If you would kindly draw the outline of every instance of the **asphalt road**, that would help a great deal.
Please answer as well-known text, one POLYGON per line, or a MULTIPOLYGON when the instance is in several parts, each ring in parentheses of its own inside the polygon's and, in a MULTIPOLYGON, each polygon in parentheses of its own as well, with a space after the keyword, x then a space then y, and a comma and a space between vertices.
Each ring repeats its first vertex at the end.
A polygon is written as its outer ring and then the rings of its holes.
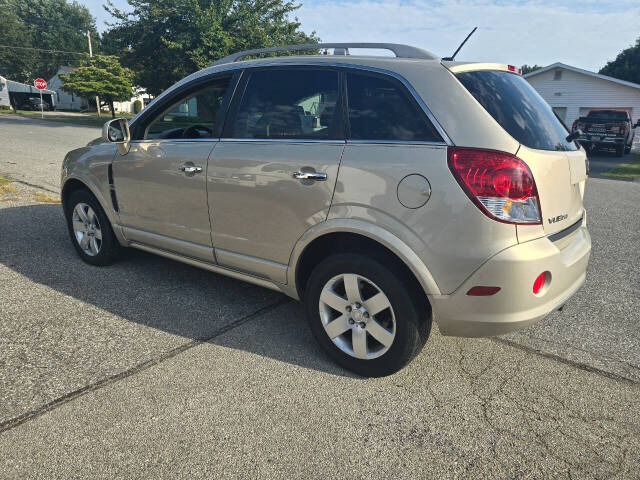
POLYGON ((16 115, 0 115, 0 175, 7 175, 14 179, 31 183, 55 192, 60 191, 60 173, 62 162, 66 153, 72 149, 84 146, 90 141, 101 136, 100 128, 44 120, 16 115))
MULTIPOLYGON (((300 306, 277 293, 140 252, 129 251, 119 263, 109 268, 93 268, 79 261, 68 239, 59 205, 37 203, 28 198, 29 187, 19 186, 22 199, 0 202, 0 478, 161 477, 290 478, 640 478, 640 333, 640 258, 638 254, 640 183, 589 179, 586 202, 594 247, 587 283, 565 308, 525 331, 496 339, 461 339, 442 337, 435 328, 426 348, 410 366, 396 375, 382 379, 360 379, 333 365, 319 350, 304 323, 300 306)), ((41 165, 40 152, 53 152, 75 142, 82 145, 96 136, 96 129, 23 120, 2 123, 0 115, 0 138, 17 138, 17 130, 28 129, 49 135, 29 136, 29 144, 0 151, 0 174, 9 174, 9 158, 24 166, 22 181, 55 189, 62 155, 47 157, 55 166, 41 165), (46 146, 55 131, 56 145, 46 146)))

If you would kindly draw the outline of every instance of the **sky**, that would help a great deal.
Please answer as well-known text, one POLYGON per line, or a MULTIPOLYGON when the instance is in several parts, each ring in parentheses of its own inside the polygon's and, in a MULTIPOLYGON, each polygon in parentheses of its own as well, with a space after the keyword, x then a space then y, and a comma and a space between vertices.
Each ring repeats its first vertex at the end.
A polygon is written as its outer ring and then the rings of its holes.
MULTIPOLYGON (((450 55, 475 25, 479 27, 455 60, 478 61, 491 61, 516 65, 529 64, 547 65, 557 61, 596 72, 622 50, 634 44, 640 33, 640 0, 579 0, 571 1, 549 0, 467 0, 445 1, 415 0, 410 1, 348 0, 298 0, 302 5, 293 15, 298 18, 305 32, 314 31, 324 42, 379 42, 404 43, 428 50, 440 56, 450 55)), ((111 17, 102 7, 104 0, 85 0, 79 2, 85 4, 96 18, 99 31, 103 31, 111 17)), ((126 10, 128 5, 126 0, 112 0, 116 7, 126 10)))

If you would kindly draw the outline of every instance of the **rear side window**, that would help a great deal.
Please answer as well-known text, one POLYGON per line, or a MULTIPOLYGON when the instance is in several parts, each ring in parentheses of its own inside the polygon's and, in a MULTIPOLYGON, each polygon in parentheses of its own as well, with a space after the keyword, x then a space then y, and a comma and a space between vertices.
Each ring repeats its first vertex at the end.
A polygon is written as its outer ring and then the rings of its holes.
POLYGON ((577 150, 577 146, 572 142, 566 142, 567 131, 554 114, 551 108, 527 81, 518 75, 501 71, 474 71, 460 73, 456 75, 461 82, 475 98, 508 133, 520 143, 530 148, 545 150, 577 150))
POLYGON ((350 127, 350 134, 349 138, 361 140, 423 141, 443 141, 427 117, 402 85, 398 82, 378 76, 356 73, 347 73, 348 120, 350 127))
POLYGON ((336 138, 336 125, 334 121, 339 88, 339 79, 337 70, 297 69, 275 69, 255 71, 251 73, 244 93, 231 127, 230 136, 234 138, 278 139, 323 139, 336 138))

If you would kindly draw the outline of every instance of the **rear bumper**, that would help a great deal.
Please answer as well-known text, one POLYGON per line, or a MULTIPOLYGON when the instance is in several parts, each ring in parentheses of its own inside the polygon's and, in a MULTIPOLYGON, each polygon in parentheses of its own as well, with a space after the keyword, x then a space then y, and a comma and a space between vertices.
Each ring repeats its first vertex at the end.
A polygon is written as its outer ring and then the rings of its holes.
POLYGON ((524 328, 541 319, 551 312, 561 307, 584 284, 591 247, 591 240, 586 226, 582 226, 568 239, 554 243, 546 237, 513 246, 495 255, 481 267, 452 295, 429 295, 435 320, 442 334, 446 335, 470 337, 493 336, 524 328), (498 286, 502 290, 491 296, 467 296, 467 292, 474 286, 498 286), (551 280, 537 296, 532 292, 534 279, 545 270, 551 273, 551 280))

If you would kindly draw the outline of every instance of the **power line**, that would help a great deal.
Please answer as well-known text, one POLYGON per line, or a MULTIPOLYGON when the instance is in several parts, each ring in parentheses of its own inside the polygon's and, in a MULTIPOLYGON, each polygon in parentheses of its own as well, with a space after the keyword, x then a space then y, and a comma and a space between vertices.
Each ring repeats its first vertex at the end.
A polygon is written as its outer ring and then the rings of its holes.
POLYGON ((72 54, 77 55, 88 56, 88 53, 84 52, 76 52, 56 50, 42 49, 30 47, 23 47, 4 45, 0 45, 0 48, 14 49, 23 50, 28 50, 46 52, 51 53, 55 53, 72 54))

